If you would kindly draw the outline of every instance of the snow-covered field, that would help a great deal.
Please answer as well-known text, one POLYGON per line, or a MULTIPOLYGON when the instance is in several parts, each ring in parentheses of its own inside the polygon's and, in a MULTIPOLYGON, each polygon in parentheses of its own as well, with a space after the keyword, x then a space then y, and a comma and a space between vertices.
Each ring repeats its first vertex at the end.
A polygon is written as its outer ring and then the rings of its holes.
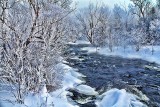
POLYGON ((139 50, 141 51, 136 52, 134 47, 128 46, 130 47, 128 47, 125 49, 121 47, 115 47, 113 50, 113 52, 109 52, 111 51, 106 47, 100 48, 98 48, 98 50, 94 47, 86 47, 81 49, 83 50, 87 50, 89 53, 98 52, 99 54, 108 55, 118 56, 126 58, 136 58, 145 60, 151 62, 155 62, 159 64, 160 64, 160 46, 155 46, 153 47, 154 49, 153 55, 152 52, 152 46, 144 46, 139 50))

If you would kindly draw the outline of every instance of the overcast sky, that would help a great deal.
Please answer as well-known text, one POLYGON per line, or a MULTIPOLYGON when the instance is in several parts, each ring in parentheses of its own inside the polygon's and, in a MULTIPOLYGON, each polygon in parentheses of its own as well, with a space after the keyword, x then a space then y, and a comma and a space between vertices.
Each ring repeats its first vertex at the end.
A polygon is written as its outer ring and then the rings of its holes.
MULTIPOLYGON (((103 3, 107 5, 112 8, 113 8, 114 4, 126 5, 127 6, 130 2, 131 4, 130 0, 77 0, 73 0, 73 1, 78 3, 78 7, 81 8, 87 6, 88 6, 88 5, 90 2, 97 3, 97 2, 98 1, 98 3, 103 3)), ((153 0, 151 1, 155 1, 157 0, 153 0)))

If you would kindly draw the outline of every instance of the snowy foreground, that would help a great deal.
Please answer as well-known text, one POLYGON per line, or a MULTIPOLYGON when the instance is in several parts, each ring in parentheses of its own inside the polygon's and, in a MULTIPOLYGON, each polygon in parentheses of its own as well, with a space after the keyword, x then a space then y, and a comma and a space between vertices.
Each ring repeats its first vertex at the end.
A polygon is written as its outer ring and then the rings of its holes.
MULTIPOLYGON (((78 107, 71 104, 67 101, 67 94, 69 94, 70 93, 65 90, 68 88, 73 88, 74 86, 74 84, 80 84, 84 82, 79 79, 76 77, 80 76, 80 74, 75 72, 75 70, 66 65, 62 64, 60 64, 56 66, 58 66, 58 67, 63 69, 65 72, 65 74, 62 85, 63 85, 63 88, 51 93, 48 93, 46 87, 44 86, 42 90, 39 94, 35 95, 34 95, 31 93, 30 95, 26 96, 24 103, 24 105, 13 104, 8 102, 9 101, 3 101, 2 103, 2 99, 0 107, 78 107), (43 105, 46 104, 47 101, 47 105, 43 105)), ((0 93, 1 99, 7 98, 5 99, 11 99, 13 98, 9 95, 6 95, 6 93, 0 93)))
MULTIPOLYGON (((98 91, 97 93, 94 88, 91 87, 84 84, 86 82, 80 78, 86 77, 85 76, 77 72, 76 73, 76 69, 74 69, 64 64, 59 64, 58 67, 63 68, 64 72, 65 70, 65 75, 63 81, 63 88, 51 93, 48 93, 45 86, 44 86, 42 90, 39 94, 35 95, 32 94, 32 93, 25 98, 25 103, 24 105, 20 105, 16 104, 8 103, 8 101, 1 101, 1 105, 0 107, 78 107, 71 99, 67 97, 70 93, 71 94, 70 92, 66 91, 68 88, 75 88, 80 93, 87 95, 95 95, 97 96, 96 105, 99 107, 140 107, 145 107, 142 103, 137 100, 138 98, 138 97, 129 93, 127 93, 123 88, 122 90, 116 89, 112 89, 106 92, 101 95, 98 95, 98 91)), ((3 93, 0 94, 2 96, 10 99, 11 98, 10 94, 7 95, 3 93)))

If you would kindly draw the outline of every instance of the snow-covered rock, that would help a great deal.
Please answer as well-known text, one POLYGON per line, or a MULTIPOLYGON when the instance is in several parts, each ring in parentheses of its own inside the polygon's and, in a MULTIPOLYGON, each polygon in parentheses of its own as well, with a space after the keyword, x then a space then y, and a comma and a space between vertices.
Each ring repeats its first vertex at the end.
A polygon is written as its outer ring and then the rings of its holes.
POLYGON ((100 96, 99 96, 101 100, 97 100, 96 103, 97 106, 100 107, 146 107, 144 104, 137 100, 138 97, 132 94, 126 92, 126 90, 122 89, 123 90, 116 89, 112 89, 104 93, 100 96))
POLYGON ((82 61, 86 60, 82 57, 74 56, 76 57, 69 58, 72 59, 82 61))
POLYGON ((87 85, 79 85, 74 88, 79 92, 79 93, 87 95, 96 95, 94 96, 98 95, 98 92, 95 91, 95 89, 87 85))
POLYGON ((75 45, 82 44, 90 44, 90 42, 88 41, 83 40, 79 40, 74 43, 73 42, 69 42, 69 44, 75 45))
POLYGON ((151 65, 146 65, 145 68, 148 69, 153 70, 160 71, 160 67, 150 66, 151 65))

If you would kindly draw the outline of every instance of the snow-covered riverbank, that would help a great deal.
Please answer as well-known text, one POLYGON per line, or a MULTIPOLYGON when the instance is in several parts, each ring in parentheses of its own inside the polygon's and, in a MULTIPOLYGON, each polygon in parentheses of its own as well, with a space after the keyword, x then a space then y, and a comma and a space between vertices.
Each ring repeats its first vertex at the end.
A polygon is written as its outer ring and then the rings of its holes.
POLYGON ((135 51, 134 47, 128 46, 130 47, 128 47, 125 49, 121 47, 115 47, 113 50, 113 52, 109 52, 111 51, 107 48, 109 47, 98 48, 98 49, 94 47, 88 47, 82 48, 82 50, 86 50, 90 53, 97 52, 100 54, 105 55, 109 56, 107 55, 119 56, 125 58, 136 58, 145 60, 150 62, 154 62, 160 64, 160 46, 155 46, 153 47, 154 51, 152 54, 152 46, 144 46, 138 51, 139 52, 135 51))
MULTIPOLYGON (((1 101, 1 107, 80 107, 75 103, 73 102, 71 98, 67 97, 70 95, 72 95, 72 93, 66 90, 70 89, 74 89, 78 92, 82 94, 89 95, 95 95, 97 100, 95 101, 97 106, 100 107, 115 107, 115 105, 119 107, 127 107, 131 105, 134 105, 134 107, 143 107, 144 105, 140 102, 137 100, 137 96, 128 93, 124 90, 114 89, 112 89, 106 92, 101 95, 98 95, 98 91, 97 93, 94 88, 91 87, 84 84, 86 82, 81 78, 85 77, 85 76, 75 71, 77 71, 77 70, 72 68, 65 64, 61 64, 63 63, 59 64, 58 63, 57 67, 62 68, 65 72, 64 78, 62 84, 62 88, 55 91, 56 92, 48 93, 46 87, 44 86, 42 90, 37 94, 35 95, 31 93, 25 97, 24 104, 22 105, 14 103, 13 104, 8 102, 9 101, 1 101), (113 102, 109 104, 108 103, 108 102, 113 102)), ((9 99, 11 98, 11 94, 7 96, 5 96, 9 99)), ((6 95, 3 93, 2 92, 1 95, 3 94, 3 97, 0 98, 2 98, 6 95)))
MULTIPOLYGON (((85 81, 84 79, 86 76, 78 72, 78 69, 75 69, 65 64, 69 63, 65 61, 63 61, 63 63, 58 64, 57 67, 58 68, 64 71, 64 77, 62 81, 62 88, 50 93, 48 93, 46 87, 44 86, 42 90, 38 93, 36 95, 31 93, 27 95, 26 96, 23 105, 17 104, 13 102, 11 104, 8 100, 3 101, 2 98, 9 99, 13 99, 11 95, 13 94, 6 94, 2 92, 0 92, 1 97, 1 103, 0 107, 54 107, 79 107, 79 105, 72 100, 69 96, 73 96, 73 93, 69 91, 69 89, 73 89, 77 91, 78 93, 86 95, 91 95, 96 96, 96 98, 94 102, 98 107, 128 107, 132 105, 132 106, 137 107, 144 107, 146 106, 137 99, 141 99, 136 96, 136 95, 129 93, 124 89, 119 90, 114 88, 115 89, 108 90, 100 95, 99 94, 96 90, 96 89, 91 87, 87 85, 85 85, 85 81)), ((160 57, 157 56, 160 52, 160 48, 158 47, 154 47, 155 51, 153 55, 152 55, 151 51, 151 47, 146 47, 142 48, 139 52, 134 52, 132 48, 127 48, 124 52, 124 49, 120 48, 115 48, 113 52, 109 52, 108 48, 98 48, 98 50, 94 47, 85 47, 80 49, 88 51, 88 53, 92 53, 97 52, 100 54, 107 55, 112 55, 119 56, 127 58, 138 58, 146 60, 153 62, 159 63, 160 57)), ((83 44, 80 42, 76 43, 72 43, 72 45, 74 45, 83 44)), ((75 57, 79 60, 82 60, 75 56, 72 59, 75 57)), ((90 44, 87 42, 85 42, 85 44, 90 44)))

